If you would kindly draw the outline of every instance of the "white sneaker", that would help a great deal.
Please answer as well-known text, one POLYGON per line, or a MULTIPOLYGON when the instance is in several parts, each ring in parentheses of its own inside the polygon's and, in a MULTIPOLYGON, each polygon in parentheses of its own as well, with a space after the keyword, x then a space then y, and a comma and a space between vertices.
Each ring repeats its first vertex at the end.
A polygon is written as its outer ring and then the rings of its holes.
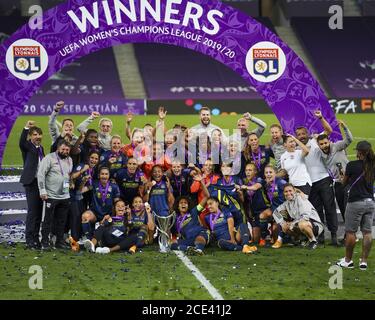
POLYGON ((95 252, 99 254, 108 254, 110 253, 110 249, 107 247, 97 247, 95 252))
POLYGON ((94 253, 95 253, 95 246, 91 240, 87 239, 83 242, 83 244, 87 251, 94 253))
POLYGON ((359 259, 359 269, 363 271, 367 270, 368 264, 367 266, 367 262, 363 262, 362 259, 359 259))
POLYGON ((352 260, 350 262, 346 262, 345 258, 340 259, 337 263, 336 261, 336 265, 341 267, 344 268, 352 269, 354 268, 354 264, 352 260))

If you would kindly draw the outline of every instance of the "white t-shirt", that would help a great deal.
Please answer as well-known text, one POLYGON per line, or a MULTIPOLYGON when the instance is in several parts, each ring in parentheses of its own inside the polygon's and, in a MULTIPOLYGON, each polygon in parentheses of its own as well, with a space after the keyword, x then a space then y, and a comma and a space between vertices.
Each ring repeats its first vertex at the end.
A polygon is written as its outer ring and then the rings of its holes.
POLYGON ((325 178, 329 177, 328 171, 327 170, 323 162, 321 155, 321 151, 317 143, 316 139, 312 138, 313 139, 310 139, 306 146, 310 148, 310 150, 309 154, 305 157, 305 161, 307 168, 309 174, 313 183, 321 180, 325 178))
POLYGON ((281 165, 281 168, 286 170, 289 176, 289 182, 296 186, 303 186, 307 184, 311 185, 312 183, 308 172, 306 166, 303 155, 302 154, 302 150, 296 150, 293 152, 289 152, 287 151, 281 155, 280 161, 281 165))

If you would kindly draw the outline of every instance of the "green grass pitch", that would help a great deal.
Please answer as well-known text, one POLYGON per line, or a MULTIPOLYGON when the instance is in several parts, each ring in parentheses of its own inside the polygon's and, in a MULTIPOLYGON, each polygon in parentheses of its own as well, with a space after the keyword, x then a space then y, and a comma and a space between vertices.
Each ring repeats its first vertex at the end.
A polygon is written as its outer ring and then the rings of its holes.
MULTIPOLYGON (((208 292, 174 254, 159 254, 156 245, 146 248, 141 252, 134 255, 118 254, 100 256, 83 252, 78 253, 58 251, 43 253, 24 250, 21 244, 13 247, 2 244, 0 248, 0 299, 137 299, 210 299, 208 292), (30 290, 28 283, 31 276, 28 272, 31 265, 40 265, 43 271, 43 290, 30 290)), ((373 252, 369 260, 369 269, 365 272, 359 270, 358 265, 361 242, 355 248, 354 260, 356 265, 354 270, 343 270, 343 289, 329 289, 330 277, 329 268, 340 258, 344 256, 344 249, 327 246, 313 251, 295 247, 284 247, 278 250, 270 248, 260 248, 258 254, 248 256, 241 253, 225 252, 213 247, 207 248, 206 255, 199 257, 190 257, 192 261, 225 299, 241 300, 256 299, 262 300, 269 299, 375 299, 375 257, 373 252)), ((354 159, 354 146, 360 140, 365 138, 374 144, 375 134, 373 127, 375 115, 369 114, 359 115, 339 115, 338 118, 346 122, 356 138, 349 150, 350 159, 354 159)), ((18 145, 19 134, 29 117, 20 117, 15 124, 6 148, 3 165, 8 166, 18 166, 22 164, 18 145)), ((167 126, 171 127, 175 122, 189 126, 197 123, 198 117, 193 115, 179 116, 167 115, 167 126)), ((224 128, 234 128, 238 116, 219 116, 213 117, 212 122, 224 128)), ((44 131, 44 147, 50 146, 46 117, 32 117, 44 131)), ((132 127, 142 127, 146 122, 155 123, 156 116, 137 116, 132 123, 132 127)), ((114 123, 114 132, 124 137, 124 117, 112 116, 114 123)), ((256 115, 269 125, 277 121, 273 115, 256 115)), ((265 143, 270 137, 267 129, 260 142, 265 143)), ((77 117, 73 118, 77 124, 86 117, 77 117)), ((97 121, 91 127, 97 127, 97 121)))

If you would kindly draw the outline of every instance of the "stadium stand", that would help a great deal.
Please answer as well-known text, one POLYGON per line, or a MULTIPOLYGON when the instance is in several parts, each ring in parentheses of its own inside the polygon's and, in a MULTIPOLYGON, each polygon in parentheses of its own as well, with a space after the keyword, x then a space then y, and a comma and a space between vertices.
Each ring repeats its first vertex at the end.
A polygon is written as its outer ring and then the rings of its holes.
POLYGON ((327 28, 327 18, 305 17, 303 18, 292 18, 291 22, 292 26, 312 60, 315 70, 318 70, 329 89, 330 96, 337 97, 364 97, 375 96, 375 87, 373 77, 375 66, 374 54, 375 48, 375 17, 346 17, 344 29, 339 32, 327 28))

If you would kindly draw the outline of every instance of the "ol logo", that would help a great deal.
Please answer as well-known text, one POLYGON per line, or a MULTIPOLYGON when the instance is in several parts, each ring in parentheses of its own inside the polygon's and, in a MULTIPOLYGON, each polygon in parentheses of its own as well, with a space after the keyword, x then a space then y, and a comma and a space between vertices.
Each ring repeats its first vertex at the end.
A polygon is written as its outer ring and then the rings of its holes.
POLYGON ((257 43, 249 49, 246 58, 246 66, 249 73, 254 79, 260 82, 271 82, 276 80, 281 77, 285 70, 286 66, 286 58, 284 53, 282 49, 277 45, 271 42, 264 41, 257 43))
POLYGON ((8 49, 6 55, 6 60, 7 66, 10 72, 16 77, 22 80, 34 80, 38 78, 43 75, 46 70, 48 66, 48 55, 44 47, 38 42, 34 40, 30 39, 21 39, 14 42, 8 49))

